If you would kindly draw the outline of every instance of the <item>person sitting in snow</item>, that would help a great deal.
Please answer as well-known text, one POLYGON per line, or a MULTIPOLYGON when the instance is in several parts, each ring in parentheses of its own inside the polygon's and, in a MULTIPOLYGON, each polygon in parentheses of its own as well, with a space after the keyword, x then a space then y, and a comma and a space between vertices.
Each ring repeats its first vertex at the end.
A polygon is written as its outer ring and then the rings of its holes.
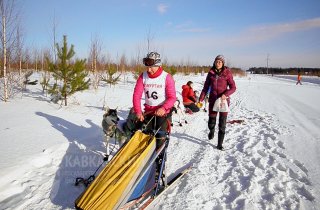
MULTIPOLYGON (((208 139, 210 140, 214 138, 214 133, 218 112, 212 110, 217 99, 221 97, 221 101, 227 100, 228 106, 230 105, 230 95, 236 91, 236 85, 233 79, 232 71, 225 65, 225 60, 222 55, 218 55, 215 59, 212 67, 208 73, 200 96, 200 102, 204 100, 207 93, 210 87, 211 87, 209 95, 209 110, 208 114, 209 114, 208 126, 209 130, 208 139)), ((226 124, 228 112, 219 112, 219 123, 218 140, 217 149, 223 150, 223 146, 222 146, 225 135, 226 124)))
POLYGON ((196 104, 197 101, 193 90, 193 83, 192 81, 188 81, 187 84, 183 85, 182 88, 182 92, 183 104, 185 108, 189 109, 193 112, 198 112, 200 110, 198 106, 196 104))
MULTIPOLYGON (((146 71, 141 74, 137 80, 134 90, 133 97, 133 105, 134 111, 139 121, 143 122, 148 122, 148 129, 156 130, 160 128, 159 133, 167 133, 171 124, 169 115, 172 108, 176 100, 176 95, 175 84, 173 78, 170 74, 163 70, 161 65, 161 61, 160 54, 156 52, 149 52, 145 58, 143 58, 143 63, 146 67, 146 71), (142 111, 141 104, 142 97, 143 93, 145 98, 144 105, 144 112, 142 111)), ((157 145, 159 146, 162 144, 157 141, 157 145)))

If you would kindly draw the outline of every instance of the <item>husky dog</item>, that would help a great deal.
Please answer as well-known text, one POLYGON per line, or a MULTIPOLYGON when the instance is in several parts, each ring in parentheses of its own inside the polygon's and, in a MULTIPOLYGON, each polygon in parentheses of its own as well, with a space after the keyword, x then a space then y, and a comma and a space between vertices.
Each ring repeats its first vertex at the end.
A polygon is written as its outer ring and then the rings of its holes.
POLYGON ((136 122, 138 121, 132 107, 131 110, 130 110, 126 120, 120 120, 117 114, 117 109, 110 109, 109 107, 105 107, 107 108, 104 108, 105 112, 104 116, 103 114, 102 126, 104 134, 104 139, 106 146, 107 151, 106 156, 107 161, 110 154, 109 147, 109 145, 111 138, 115 138, 115 142, 119 144, 119 148, 128 141, 130 140, 130 139, 138 129, 142 129, 143 125, 141 122, 136 122))
MULTIPOLYGON (((182 109, 180 105, 180 101, 181 100, 177 99, 172 109, 172 114, 173 112, 176 113, 178 115, 179 119, 178 124, 179 122, 179 126, 182 126, 182 124, 181 120, 184 120, 185 124, 189 123, 187 122, 185 113, 182 109)), ((171 126, 173 126, 173 123, 171 123, 171 126)))
POLYGON ((110 139, 114 137, 115 140, 119 145, 120 148, 127 140, 128 139, 123 130, 123 125, 125 122, 119 119, 118 115, 117 114, 117 109, 110 109, 109 107, 105 107, 107 108, 104 108, 105 112, 103 116, 102 125, 103 130, 104 134, 104 143, 105 141, 107 151, 106 155, 107 159, 110 154, 109 147, 110 139))

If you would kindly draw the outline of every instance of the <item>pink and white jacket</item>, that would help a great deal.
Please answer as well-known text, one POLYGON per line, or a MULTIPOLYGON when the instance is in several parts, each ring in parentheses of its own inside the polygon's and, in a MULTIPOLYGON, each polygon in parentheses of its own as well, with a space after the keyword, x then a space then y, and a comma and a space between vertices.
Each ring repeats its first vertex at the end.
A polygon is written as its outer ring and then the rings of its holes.
POLYGON ((164 71, 163 71, 162 67, 158 67, 160 68, 152 75, 146 72, 142 73, 139 77, 137 81, 134 89, 133 98, 133 106, 135 114, 142 114, 141 102, 143 93, 145 98, 144 108, 144 112, 149 114, 153 114, 157 109, 161 107, 165 109, 166 113, 168 114, 173 106, 176 99, 176 95, 175 84, 173 79, 171 75, 164 71), (149 92, 149 90, 154 90, 156 91, 149 92))

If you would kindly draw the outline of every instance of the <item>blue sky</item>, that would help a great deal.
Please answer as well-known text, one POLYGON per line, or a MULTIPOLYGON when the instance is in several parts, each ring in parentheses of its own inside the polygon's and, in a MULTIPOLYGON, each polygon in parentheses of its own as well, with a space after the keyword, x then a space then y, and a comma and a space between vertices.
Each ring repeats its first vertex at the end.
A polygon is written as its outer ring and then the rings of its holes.
POLYGON ((30 47, 41 48, 47 47, 51 44, 54 15, 57 23, 58 42, 62 40, 62 35, 67 35, 69 44, 74 44, 77 57, 87 58, 91 40, 97 37, 103 44, 103 52, 110 55, 115 62, 123 53, 129 60, 137 55, 139 51, 143 55, 147 53, 147 38, 150 37, 150 50, 160 51, 161 57, 171 63, 187 63, 201 65, 211 65, 216 55, 222 54, 226 57, 228 65, 245 69, 249 67, 266 66, 269 54, 269 67, 320 67, 320 0, 185 0, 158 1, 154 0, 58 0, 53 1, 35 0, 30 1, 22 0, 21 5, 25 44, 30 47))

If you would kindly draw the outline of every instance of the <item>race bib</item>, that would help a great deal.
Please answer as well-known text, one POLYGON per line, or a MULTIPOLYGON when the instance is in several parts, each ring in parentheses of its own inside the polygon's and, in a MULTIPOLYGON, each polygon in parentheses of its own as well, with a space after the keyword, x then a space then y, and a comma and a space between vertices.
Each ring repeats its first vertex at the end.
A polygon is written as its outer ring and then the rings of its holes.
POLYGON ((162 74, 156 78, 149 78, 149 77, 146 71, 143 75, 143 79, 145 98, 145 103, 150 106, 158 106, 164 104, 166 98, 165 95, 165 86, 167 73, 166 72, 162 72, 162 74))

